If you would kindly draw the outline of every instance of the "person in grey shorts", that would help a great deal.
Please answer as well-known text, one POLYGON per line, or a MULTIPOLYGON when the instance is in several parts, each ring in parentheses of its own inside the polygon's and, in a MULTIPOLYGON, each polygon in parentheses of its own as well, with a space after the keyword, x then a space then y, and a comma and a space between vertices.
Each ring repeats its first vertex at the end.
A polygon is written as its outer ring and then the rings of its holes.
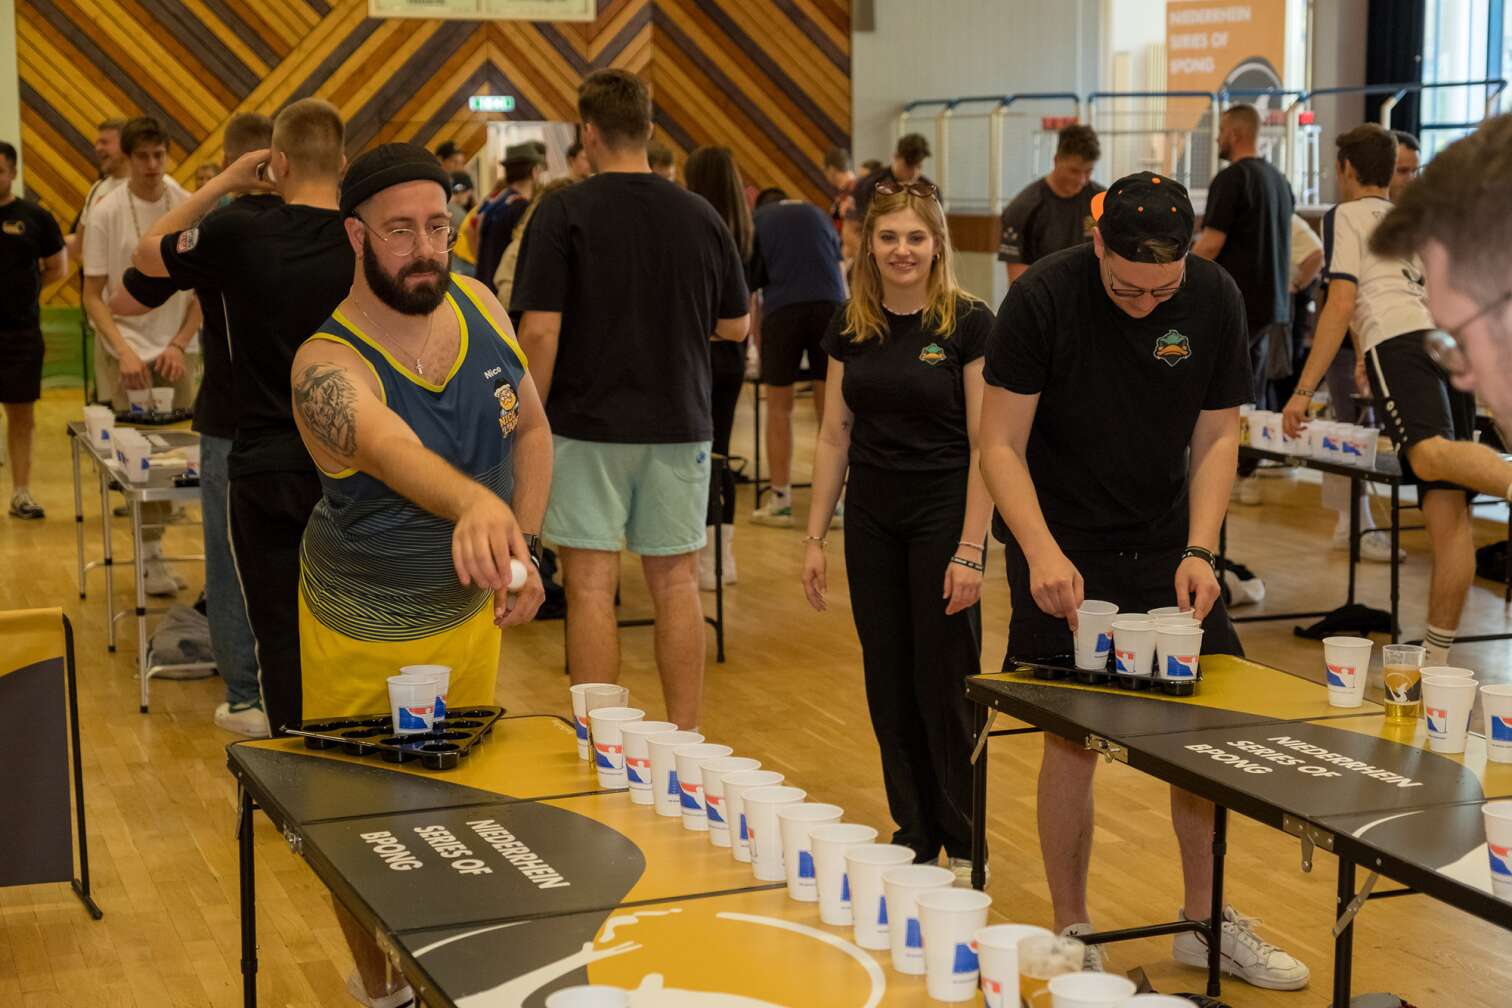
POLYGON ((669 719, 688 729, 698 724, 705 648, 696 554, 704 545, 712 440, 710 340, 743 340, 748 328, 748 295, 742 261, 728 230, 708 202, 651 172, 646 150, 651 134, 651 103, 644 83, 626 70, 601 70, 590 75, 578 90, 583 144, 596 174, 541 201, 523 241, 510 309, 523 314, 519 334, 547 409, 556 444, 552 490, 542 535, 560 550, 568 605, 567 654, 573 682, 614 682, 620 676, 615 601, 621 548, 640 555, 656 616, 656 651, 669 719))

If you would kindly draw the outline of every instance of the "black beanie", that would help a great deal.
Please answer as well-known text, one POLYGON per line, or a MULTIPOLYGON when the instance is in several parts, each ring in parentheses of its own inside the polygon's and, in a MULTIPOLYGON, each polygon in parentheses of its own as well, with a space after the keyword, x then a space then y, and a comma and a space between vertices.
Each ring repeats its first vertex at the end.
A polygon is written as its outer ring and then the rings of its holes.
POLYGON ((343 218, 353 215, 358 206, 379 192, 392 186, 415 180, 433 180, 442 190, 448 200, 451 195, 451 178, 431 152, 417 144, 397 142, 381 145, 363 154, 349 164, 340 185, 340 211, 343 218))

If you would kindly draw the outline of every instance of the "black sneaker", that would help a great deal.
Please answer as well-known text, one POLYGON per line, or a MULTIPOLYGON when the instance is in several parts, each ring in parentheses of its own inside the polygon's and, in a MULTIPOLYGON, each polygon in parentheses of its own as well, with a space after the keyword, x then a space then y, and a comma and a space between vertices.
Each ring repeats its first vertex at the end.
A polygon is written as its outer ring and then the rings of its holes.
POLYGON ((14 494, 10 503, 9 516, 25 520, 37 520, 45 518, 45 511, 32 497, 28 491, 23 490, 14 494))

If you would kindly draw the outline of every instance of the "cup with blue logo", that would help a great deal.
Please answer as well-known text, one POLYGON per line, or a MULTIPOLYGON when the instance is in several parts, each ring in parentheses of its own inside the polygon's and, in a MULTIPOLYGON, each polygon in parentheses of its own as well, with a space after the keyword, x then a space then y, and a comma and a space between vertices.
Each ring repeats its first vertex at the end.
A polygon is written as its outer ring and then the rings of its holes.
POLYGON ((800 788, 782 785, 754 789, 744 794, 744 808, 746 832, 750 845, 753 874, 758 881, 781 882, 786 879, 781 836, 778 817, 781 809, 804 802, 808 793, 800 788))
POLYGON ((644 720, 644 711, 636 708, 620 707, 602 707, 589 711, 590 729, 596 771, 600 787, 609 790, 624 790, 628 789, 622 738, 622 725, 644 720))
POLYGON ((917 901, 923 892, 953 888, 955 881, 954 873, 948 869, 934 865, 910 864, 886 870, 882 878, 887 910, 892 966, 898 973, 923 976, 926 972, 922 932, 917 901))
POLYGON ((1356 708, 1361 706, 1369 671, 1373 643, 1369 638, 1335 636, 1324 639, 1325 671, 1329 706, 1339 708, 1356 708))
POLYGON ((423 677, 396 675, 387 679, 393 727, 395 735, 418 734, 433 731, 437 680, 423 677))
POLYGON ((815 828, 840 823, 844 810, 834 804, 805 802, 800 804, 787 806, 778 811, 778 828, 782 844, 782 853, 788 896, 798 902, 817 902, 818 898, 816 871, 811 834, 815 828))
POLYGON ((1019 924, 996 924, 979 929, 973 936, 973 945, 977 955, 985 1008, 1020 1008, 1018 948, 1021 941, 1033 937, 1052 939, 1056 937, 1047 929, 1039 926, 1019 924))
POLYGON ((582 683, 571 686, 569 691, 573 710, 578 753, 580 760, 592 762, 592 756, 589 740, 589 710, 598 707, 628 707, 629 695, 628 688, 614 684, 598 683, 582 683))
POLYGON ((148 388, 138 389, 127 389, 128 407, 129 414, 134 418, 145 418, 150 414, 152 407, 152 390, 148 388))
POLYGON ((620 728, 628 789, 632 803, 649 806, 654 804, 651 764, 647 739, 651 736, 677 731, 676 723, 662 721, 642 721, 624 723, 620 728))
POLYGON ((835 823, 814 828, 810 834, 814 862, 815 878, 821 921, 829 926, 848 926, 853 924, 853 910, 850 884, 846 869, 845 854, 848 848, 874 844, 878 835, 877 828, 857 823, 835 823))
POLYGON ((1480 691, 1485 722, 1485 735, 1488 747, 1488 761, 1499 763, 1512 763, 1512 685, 1499 684, 1482 686, 1480 691))
POLYGON ((1167 624, 1157 621, 1156 632, 1156 678, 1164 681, 1179 682, 1195 682, 1199 672, 1199 660, 1203 631, 1200 627, 1193 627, 1176 623, 1167 624))
POLYGON ((1430 751, 1446 754, 1459 754, 1465 751, 1472 713, 1479 686, 1474 679, 1458 677, 1423 676, 1421 680, 1422 701, 1430 751))
POLYGON ((1487 802, 1483 807, 1483 818, 1487 837, 1491 879, 1493 893, 1500 899, 1512 902, 1512 801, 1487 802))
POLYGON ((749 757, 726 756, 704 762, 701 769, 703 790, 709 839, 713 846, 728 848, 732 845, 732 825, 725 790, 725 781, 727 777, 743 772, 759 770, 761 766, 760 761, 749 757))
POLYGON ((1119 676, 1138 676, 1147 677, 1151 675, 1155 649, 1156 626, 1153 618, 1146 616, 1126 616, 1114 620, 1112 624, 1115 671, 1119 676))
POLYGON ((682 824, 685 829, 702 832, 709 829, 702 769, 708 761, 731 756, 733 750, 730 746, 706 743, 695 743, 676 748, 673 752, 678 782, 682 824))
POLYGON ((722 785, 724 792, 724 806, 730 834, 730 850, 734 860, 743 863, 750 863, 752 859, 752 850, 744 801, 745 794, 754 789, 782 784, 785 778, 781 772, 761 769, 733 772, 725 776, 722 785))
POLYGON ((84 416, 86 428, 91 444, 97 449, 104 451, 111 449, 116 419, 114 412, 110 407, 97 404, 91 404, 84 407, 84 416))
POLYGON ((864 949, 883 950, 890 947, 890 916, 883 880, 884 873, 895 867, 911 865, 916 855, 911 848, 892 844, 865 844, 846 848, 844 855, 852 905, 852 923, 854 944, 864 949))
POLYGON ((446 717, 446 699, 449 693, 449 678, 452 671, 451 667, 437 664, 417 664, 400 667, 399 674, 406 677, 432 679, 437 681, 437 690, 434 714, 434 720, 439 721, 446 717))
POLYGON ((648 736, 647 742, 652 778, 652 793, 654 809, 658 815, 670 818, 680 818, 682 814, 682 794, 677 771, 675 750, 680 747, 704 742, 704 735, 694 731, 679 730, 648 736))
POLYGON ((917 899, 925 958, 927 994, 934 1000, 944 1002, 966 1002, 974 999, 979 979, 978 957, 973 942, 973 935, 985 926, 991 899, 986 893, 968 889, 949 888, 923 892, 917 899))
POLYGON ((1112 623, 1118 612, 1117 604, 1098 600, 1085 600, 1078 608, 1078 626, 1075 638, 1075 652, 1076 668, 1085 671, 1101 671, 1106 669, 1113 645, 1112 623))

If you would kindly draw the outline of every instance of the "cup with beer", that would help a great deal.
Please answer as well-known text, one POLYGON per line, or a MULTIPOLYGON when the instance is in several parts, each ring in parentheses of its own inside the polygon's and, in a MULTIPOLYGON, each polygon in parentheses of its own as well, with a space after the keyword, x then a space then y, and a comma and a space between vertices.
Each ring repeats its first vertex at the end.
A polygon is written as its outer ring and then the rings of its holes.
POLYGON ((1018 946, 1019 991, 1022 1008, 1051 1008, 1053 1001, 1049 988, 1050 981, 1059 976, 1080 971, 1084 963, 1085 943, 1073 938, 1055 935, 1036 935, 1022 939, 1018 946))
POLYGON ((1413 721, 1419 718, 1421 705, 1421 687, 1420 676, 1425 654, 1423 646, 1394 644, 1383 647, 1383 674, 1385 695, 1384 702, 1387 720, 1399 723, 1413 721))

